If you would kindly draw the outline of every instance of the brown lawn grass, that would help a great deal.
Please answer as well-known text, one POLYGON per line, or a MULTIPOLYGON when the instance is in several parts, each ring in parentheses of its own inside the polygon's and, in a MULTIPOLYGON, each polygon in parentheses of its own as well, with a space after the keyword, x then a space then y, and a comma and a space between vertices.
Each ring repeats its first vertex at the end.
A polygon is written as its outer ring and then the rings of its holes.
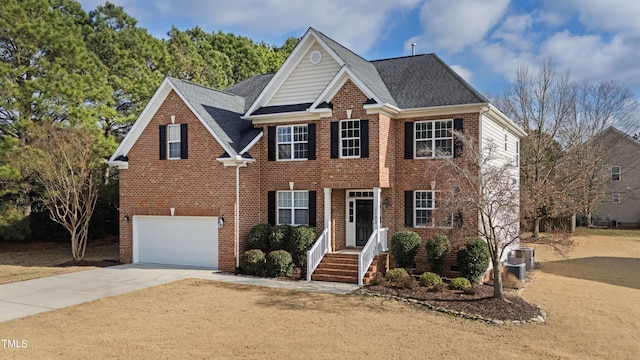
MULTIPOLYGON (((2 244, 2 248, 0 248, 0 284, 26 280, 72 272, 90 269, 94 267, 83 267, 79 266, 63 267, 56 267, 56 265, 72 260, 70 244, 52 243, 37 243, 35 244, 2 244)), ((101 241, 89 242, 85 254, 85 260, 93 260, 118 259, 118 246, 117 239, 106 239, 101 241)))
POLYGON ((79 359, 300 358, 489 359, 636 359, 640 351, 637 339, 640 329, 640 233, 636 236, 619 236, 580 234, 574 238, 574 247, 567 258, 560 257, 549 245, 535 244, 537 260, 542 262, 534 280, 522 293, 526 299, 543 307, 549 316, 546 324, 496 326, 460 319, 397 302, 361 296, 341 296, 234 285, 191 279, 16 320, 0 323, 0 339, 27 339, 27 349, 0 349, 0 359, 75 358, 79 359))

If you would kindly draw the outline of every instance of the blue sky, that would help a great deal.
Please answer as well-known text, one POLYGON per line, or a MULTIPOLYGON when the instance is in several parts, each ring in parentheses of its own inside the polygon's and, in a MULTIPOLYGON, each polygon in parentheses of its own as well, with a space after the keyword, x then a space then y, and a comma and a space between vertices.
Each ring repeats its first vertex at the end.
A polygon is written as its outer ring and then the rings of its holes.
MULTIPOLYGON (((164 38, 173 24, 182 30, 199 26, 208 32, 221 30, 279 46, 289 36, 301 37, 309 26, 314 27, 369 60, 410 55, 413 41, 417 44, 417 53, 436 53, 481 92, 488 94, 501 93, 513 78, 518 65, 526 65, 534 72, 544 59, 551 58, 560 71, 569 71, 572 79, 617 80, 632 90, 636 98, 640 96, 640 1, 636 0, 319 0, 313 1, 291 0, 110 0, 120 5, 154 36, 164 38)), ((79 0, 87 12, 104 3, 98 0, 79 0)))

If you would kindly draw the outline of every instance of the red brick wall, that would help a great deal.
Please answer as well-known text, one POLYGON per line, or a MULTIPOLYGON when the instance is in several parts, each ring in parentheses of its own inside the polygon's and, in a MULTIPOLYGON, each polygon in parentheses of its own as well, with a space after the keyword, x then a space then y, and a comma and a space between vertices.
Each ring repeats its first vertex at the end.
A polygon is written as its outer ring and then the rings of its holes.
MULTIPOLYGON (((131 218, 136 215, 170 215, 170 208, 175 208, 175 216, 225 216, 225 226, 219 230, 219 269, 230 271, 235 270, 235 167, 225 167, 215 159, 225 152, 204 126, 180 99, 176 93, 172 91, 153 117, 128 154, 130 168, 120 171, 120 220, 127 214, 131 218), (159 160, 159 125, 171 124, 171 115, 175 115, 175 124, 188 123, 188 159, 172 160, 159 160)), ((259 188, 258 164, 250 164, 247 168, 240 169, 242 187, 241 192, 241 239, 244 239, 249 228, 257 223, 259 216, 257 210, 260 198, 255 190, 259 188)), ((121 220, 120 229, 120 257, 123 262, 132 262, 132 221, 126 222, 121 220)))

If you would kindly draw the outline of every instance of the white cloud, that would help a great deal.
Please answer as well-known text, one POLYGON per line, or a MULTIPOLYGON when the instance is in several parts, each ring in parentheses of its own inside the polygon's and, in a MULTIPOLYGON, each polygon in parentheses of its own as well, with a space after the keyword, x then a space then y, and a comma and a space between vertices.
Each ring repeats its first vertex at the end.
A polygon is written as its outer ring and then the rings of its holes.
POLYGON ((461 77, 468 82, 471 82, 472 74, 473 76, 473 71, 460 65, 450 65, 451 68, 461 77))
MULTIPOLYGON (((181 19, 201 27, 206 31, 216 31, 220 29, 232 29, 236 34, 246 36, 256 41, 267 38, 280 37, 284 35, 301 36, 308 27, 314 27, 357 53, 365 53, 373 46, 384 31, 389 18, 403 11, 407 11, 415 7, 421 0, 358 0, 350 1, 334 0, 316 1, 266 0, 248 0, 240 3, 236 1, 166 0, 156 1, 153 5, 155 12, 137 6, 135 0, 111 0, 113 3, 124 6, 125 10, 143 23, 153 13, 172 20, 181 19)), ((80 0, 88 8, 94 8, 98 0, 80 0)), ((167 20, 165 32, 169 30, 172 24, 167 20)))
POLYGON ((421 9, 420 17, 421 25, 424 31, 423 35, 410 39, 408 43, 415 42, 429 45, 433 48, 449 53, 454 53, 462 51, 468 46, 479 42, 502 17, 505 13, 510 0, 486 0, 482 1, 470 0, 430 0, 425 2, 421 9))
POLYGON ((570 11, 577 13, 579 21, 589 30, 595 30, 616 31, 623 30, 640 31, 640 22, 637 21, 640 17, 640 2, 636 0, 614 0, 600 1, 566 0, 560 1, 554 0, 547 0, 546 5, 557 13, 570 11))

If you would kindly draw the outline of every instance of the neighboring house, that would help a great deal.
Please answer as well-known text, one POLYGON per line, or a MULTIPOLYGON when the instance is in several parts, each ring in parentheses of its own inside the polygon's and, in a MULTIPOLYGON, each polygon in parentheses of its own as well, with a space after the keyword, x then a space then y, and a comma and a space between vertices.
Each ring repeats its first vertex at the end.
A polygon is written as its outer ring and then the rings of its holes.
MULTIPOLYGON (((246 248, 245 239, 250 228, 259 223, 311 225, 324 242, 317 254, 354 247, 357 251, 371 239, 383 242, 386 236, 405 229, 416 231, 423 239, 417 259, 418 269, 427 269, 424 241, 438 232, 447 234, 457 250, 465 237, 476 233, 478 216, 464 216, 463 228, 435 221, 437 192, 454 190, 446 187, 446 174, 427 173, 427 163, 457 156, 454 129, 469 134, 483 143, 496 142, 507 159, 516 159, 523 132, 434 54, 368 61, 314 29, 309 29, 277 73, 256 76, 220 92, 173 78, 166 78, 108 163, 120 169, 120 261, 202 266, 234 271, 239 257, 246 248)), ((453 251, 446 271, 456 270, 453 251)))
POLYGON ((592 216, 594 225, 613 227, 640 227, 640 142, 628 135, 613 127, 609 127, 604 133, 602 137, 604 144, 607 182, 605 184, 603 201, 597 206, 592 216))

